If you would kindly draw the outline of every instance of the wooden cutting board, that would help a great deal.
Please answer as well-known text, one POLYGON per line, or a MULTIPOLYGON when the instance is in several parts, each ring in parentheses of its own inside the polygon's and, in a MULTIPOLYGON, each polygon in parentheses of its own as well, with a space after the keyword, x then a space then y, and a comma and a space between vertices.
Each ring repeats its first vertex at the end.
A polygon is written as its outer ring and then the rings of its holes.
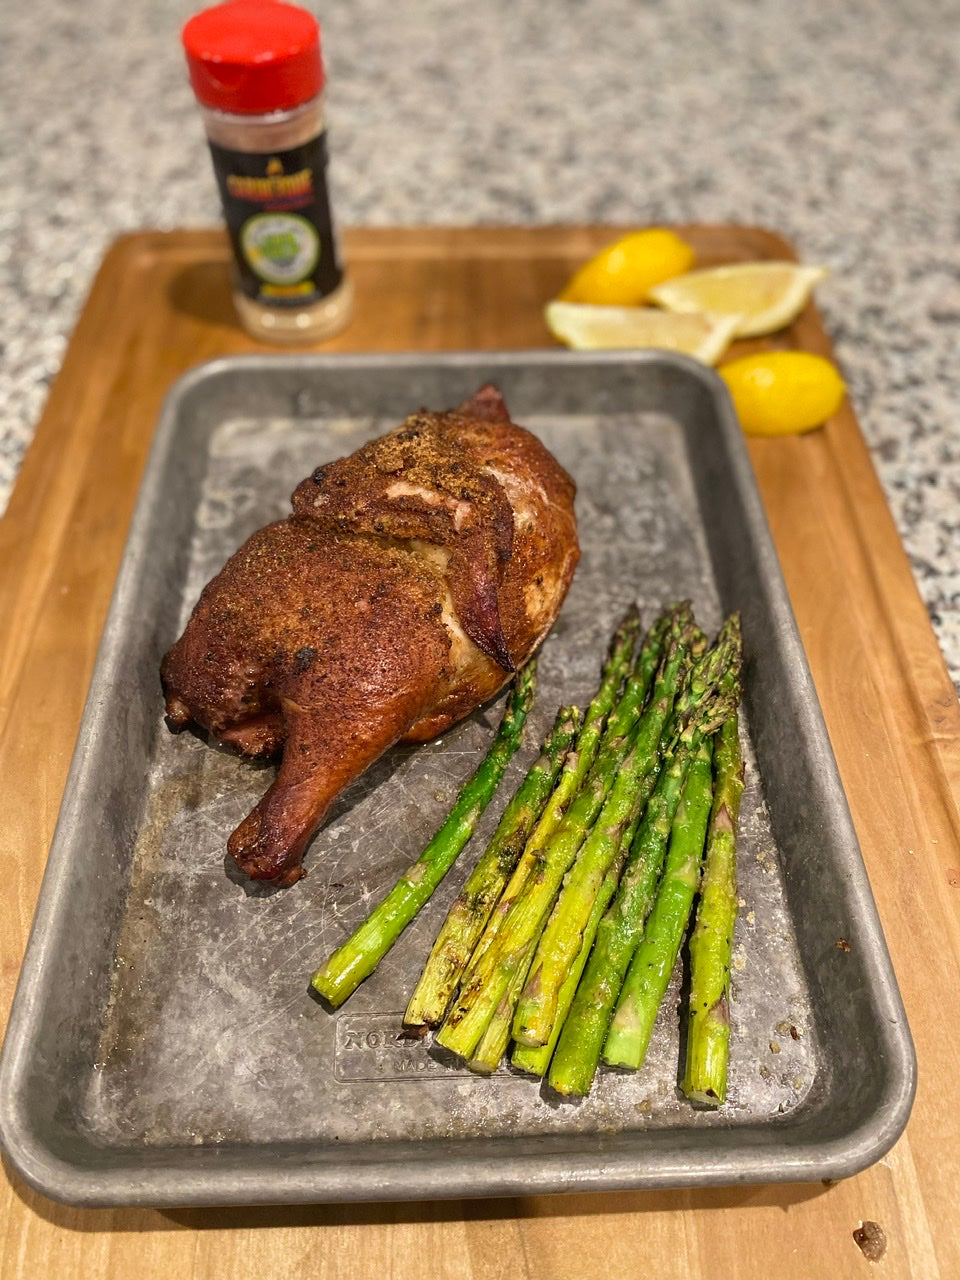
MULTIPOLYGON (((8 1168, 0 1185, 0 1274, 7 1280, 255 1280, 283 1277, 492 1280, 633 1280, 645 1273, 667 1280, 818 1280, 865 1276, 871 1269, 853 1236, 864 1219, 879 1223, 887 1241, 879 1274, 919 1280, 960 1277, 960 1235, 952 1225, 960 1179, 960 1116, 953 1024, 960 1014, 960 709, 850 405, 819 432, 779 441, 752 441, 750 451, 869 871, 917 1047, 920 1089, 906 1134, 879 1165, 843 1183, 393 1205, 200 1210, 75 1210, 51 1203, 27 1188, 8 1168)), ((93 287, 0 529, 0 917, 0 1019, 6 1022, 105 614, 151 435, 164 393, 181 372, 210 357, 266 349, 239 331, 231 311, 226 240, 213 230, 128 235, 112 248, 93 287)), ((482 349, 551 346, 541 309, 579 262, 614 236, 610 228, 354 230, 343 242, 357 288, 357 319, 323 350, 482 349)), ((793 255, 777 236, 750 227, 685 227, 702 264, 793 255)), ((775 344, 829 353, 829 342, 812 306, 775 344)))

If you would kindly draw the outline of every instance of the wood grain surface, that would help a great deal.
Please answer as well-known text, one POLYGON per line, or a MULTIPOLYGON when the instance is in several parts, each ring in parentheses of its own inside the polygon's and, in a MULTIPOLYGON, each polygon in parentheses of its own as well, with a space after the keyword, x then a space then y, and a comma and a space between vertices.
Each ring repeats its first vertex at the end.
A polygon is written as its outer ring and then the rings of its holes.
MULTIPOLYGON (((277 1280, 281 1277, 484 1280, 634 1280, 641 1275, 676 1280, 838 1280, 875 1274, 911 1280, 952 1280, 960 1275, 960 1235, 952 1224, 960 1178, 960 1124, 951 1025, 960 1008, 960 710, 853 413, 846 404, 824 430, 785 440, 751 442, 750 451, 859 836, 917 1048, 920 1086, 906 1134, 876 1166, 842 1183, 387 1205, 170 1211, 70 1209, 35 1194, 6 1166, 0 1185, 0 1275, 5 1280, 277 1280), (853 1237, 864 1220, 880 1224, 886 1247, 879 1264, 868 1260, 853 1237)), ((226 241, 213 230, 132 234, 111 249, 84 310, 0 529, 0 919, 0 1021, 6 1022, 103 622, 154 424, 165 392, 179 373, 211 356, 266 349, 239 331, 230 306, 226 241)), ((583 258, 613 236, 610 228, 356 230, 343 238, 358 294, 356 320, 323 350, 485 349, 550 345, 541 307, 583 258)), ((685 228, 704 263, 790 255, 788 245, 762 229, 685 228)), ((775 344, 830 352, 813 306, 775 344)))

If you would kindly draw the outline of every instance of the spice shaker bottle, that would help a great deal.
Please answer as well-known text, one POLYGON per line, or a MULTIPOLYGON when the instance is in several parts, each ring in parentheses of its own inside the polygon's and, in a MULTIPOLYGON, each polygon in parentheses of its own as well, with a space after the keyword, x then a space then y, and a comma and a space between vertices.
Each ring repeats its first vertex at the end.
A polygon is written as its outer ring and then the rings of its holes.
POLYGON ((341 266, 330 209, 326 177, 327 153, 323 97, 324 78, 318 23, 311 13, 281 0, 229 0, 191 17, 181 32, 192 86, 202 114, 235 261, 234 299, 241 322, 256 337, 277 342, 302 342, 327 338, 347 324, 352 302, 352 287, 341 266))

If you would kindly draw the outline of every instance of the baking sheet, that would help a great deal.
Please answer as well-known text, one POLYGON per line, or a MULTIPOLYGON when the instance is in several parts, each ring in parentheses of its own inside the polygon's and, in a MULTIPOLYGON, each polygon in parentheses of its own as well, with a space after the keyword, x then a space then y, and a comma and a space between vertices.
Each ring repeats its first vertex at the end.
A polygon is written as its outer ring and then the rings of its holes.
POLYGON ((160 425, 101 652, 0 1071, 0 1131, 14 1163, 48 1194, 86 1203, 200 1203, 412 1197, 843 1176, 883 1154, 905 1124, 915 1080, 912 1048, 842 792, 740 437, 716 378, 682 358, 528 353, 513 355, 237 358, 202 367, 174 388, 160 425), (461 862, 374 975, 335 1015, 307 996, 307 977, 416 856, 481 756, 500 711, 496 702, 428 745, 395 749, 342 796, 308 853, 306 880, 281 893, 245 884, 224 858, 225 838, 269 782, 269 773, 163 727, 157 665, 206 581, 250 531, 285 512, 292 487, 318 463, 351 450, 416 408, 452 406, 489 379, 501 385, 515 418, 537 432, 576 478, 583 558, 562 615, 542 651, 538 698, 522 749, 461 862), (437 927, 560 702, 589 699, 609 633, 634 598, 649 621, 663 603, 687 595, 710 631, 733 608, 745 617, 747 786, 743 808, 729 1103, 718 1113, 697 1112, 678 1094, 677 974, 641 1072, 602 1071, 589 1099, 570 1103, 504 1066, 487 1081, 438 1061, 428 1045, 398 1038, 400 1015, 437 927))

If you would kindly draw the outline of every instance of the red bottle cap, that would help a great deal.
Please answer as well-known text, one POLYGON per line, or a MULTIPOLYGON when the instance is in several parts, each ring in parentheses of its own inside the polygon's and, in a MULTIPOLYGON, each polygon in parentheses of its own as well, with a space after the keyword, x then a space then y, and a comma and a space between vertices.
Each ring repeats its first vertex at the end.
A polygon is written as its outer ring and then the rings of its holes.
POLYGON ((261 114, 294 107, 315 97, 324 86, 318 23, 311 13, 281 0, 230 0, 190 17, 182 31, 192 87, 199 102, 208 107, 235 114, 261 114))

